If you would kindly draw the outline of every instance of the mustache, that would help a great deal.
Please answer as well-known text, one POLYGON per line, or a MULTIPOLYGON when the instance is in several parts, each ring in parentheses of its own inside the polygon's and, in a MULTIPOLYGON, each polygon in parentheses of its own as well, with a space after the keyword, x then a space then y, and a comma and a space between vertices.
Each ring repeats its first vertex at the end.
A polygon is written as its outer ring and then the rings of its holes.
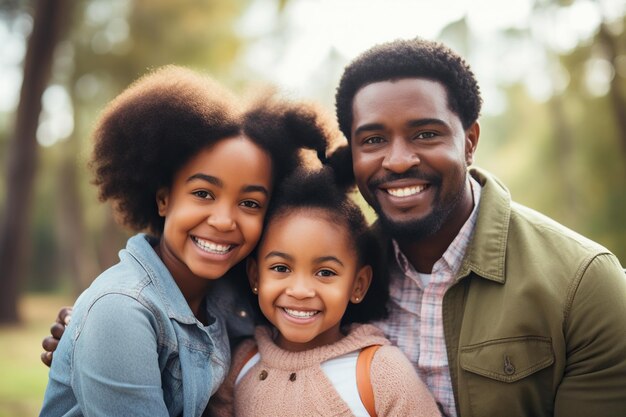
POLYGON ((370 182, 370 189, 378 188, 382 184, 395 181, 406 179, 414 179, 428 182, 434 185, 439 185, 441 182, 441 177, 437 175, 431 174, 427 174, 422 172, 417 169, 412 169, 402 173, 389 173, 381 177, 374 179, 370 182))

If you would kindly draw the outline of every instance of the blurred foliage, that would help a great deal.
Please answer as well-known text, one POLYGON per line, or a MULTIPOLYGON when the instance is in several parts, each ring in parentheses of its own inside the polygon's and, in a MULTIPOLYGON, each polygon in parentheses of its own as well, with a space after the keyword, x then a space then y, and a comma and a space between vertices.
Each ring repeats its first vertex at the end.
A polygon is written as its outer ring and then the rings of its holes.
MULTIPOLYGON (((247 42, 234 28, 253 0, 76 0, 69 20, 69 31, 56 50, 51 84, 63 87, 70 99, 74 128, 68 138, 41 149, 32 222, 29 271, 22 284, 25 290, 79 292, 99 272, 113 263, 128 234, 115 226, 108 206, 99 203, 86 164, 90 149, 90 135, 93 122, 104 105, 132 81, 152 68, 173 63, 208 71, 222 82, 236 89, 246 81, 243 76, 254 78, 254 71, 237 67, 247 42)), ((626 263, 626 142, 617 117, 615 96, 626 97, 626 19, 612 25, 609 36, 619 50, 612 59, 599 32, 567 53, 559 53, 528 30, 515 28, 501 31, 502 42, 529 41, 534 48, 543 50, 552 66, 547 70, 568 73, 568 82, 545 100, 534 99, 521 82, 501 83, 500 90, 506 102, 505 112, 497 115, 486 115, 481 119, 482 131, 476 164, 492 170, 509 186, 515 200, 541 211, 609 248, 626 263), (592 95, 586 85, 590 60, 602 59, 613 67, 611 89, 608 94, 592 95)), ((470 60, 482 48, 464 19, 452 23, 442 31, 440 38, 470 60)), ((331 50, 325 70, 315 75, 314 83, 320 89, 332 91, 336 84, 335 73, 328 68, 341 68, 350 57, 341 57, 331 50)), ((32 0, 0 2, 0 19, 6 23, 29 14, 32 0)), ((11 126, 11 114, 0 114, 0 154, 6 148, 11 126)), ((550 7, 567 7, 575 1, 543 1, 535 3, 536 14, 550 7)), ((278 40, 277 47, 286 48, 288 34, 280 40, 280 27, 266 32, 278 40)), ((289 7, 286 0, 273 0, 277 14, 289 7)), ((0 182, 0 205, 5 198, 4 184, 0 182)), ((551 78, 558 84, 558 73, 551 78)))
MULTIPOLYGON (((505 60, 516 53, 527 58, 524 48, 530 46, 547 64, 542 75, 548 80, 549 96, 543 99, 534 98, 528 91, 542 80, 501 81, 499 87, 504 99, 504 113, 493 115, 484 115, 481 119, 481 137, 475 163, 490 170, 500 177, 511 191, 513 199, 545 214, 607 247, 626 264, 626 17, 609 21, 602 16, 591 38, 581 40, 570 52, 557 51, 532 24, 527 29, 509 28, 501 31, 496 41, 490 41, 497 57, 490 62, 492 74, 499 74, 498 67, 507 68, 505 60)), ((484 55, 485 41, 474 36, 466 19, 462 18, 444 28, 439 38, 461 53, 472 64, 484 55)), ((530 20, 558 19, 558 13, 574 5, 577 1, 536 0, 530 20)), ((523 65, 529 73, 537 61, 529 58, 523 65)))

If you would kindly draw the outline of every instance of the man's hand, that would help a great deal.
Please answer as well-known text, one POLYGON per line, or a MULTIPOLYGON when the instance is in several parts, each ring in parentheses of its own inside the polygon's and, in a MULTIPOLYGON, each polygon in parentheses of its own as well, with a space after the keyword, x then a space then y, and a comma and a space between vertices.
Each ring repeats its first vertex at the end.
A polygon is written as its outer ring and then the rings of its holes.
POLYGON ((41 354, 41 361, 50 368, 52 362, 53 354, 57 347, 59 341, 71 319, 72 307, 62 307, 57 316, 56 320, 50 329, 51 335, 44 338, 42 342, 42 346, 44 350, 41 354))

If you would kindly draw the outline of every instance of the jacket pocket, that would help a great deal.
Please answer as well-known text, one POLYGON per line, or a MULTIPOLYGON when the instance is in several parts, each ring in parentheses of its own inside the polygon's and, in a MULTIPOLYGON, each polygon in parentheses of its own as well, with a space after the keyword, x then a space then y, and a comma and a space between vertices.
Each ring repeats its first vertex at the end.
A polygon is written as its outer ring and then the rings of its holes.
POLYGON ((522 379, 553 364, 555 359, 550 338, 535 336, 523 336, 494 340, 460 347, 460 365, 463 370, 502 382, 511 383, 522 379))

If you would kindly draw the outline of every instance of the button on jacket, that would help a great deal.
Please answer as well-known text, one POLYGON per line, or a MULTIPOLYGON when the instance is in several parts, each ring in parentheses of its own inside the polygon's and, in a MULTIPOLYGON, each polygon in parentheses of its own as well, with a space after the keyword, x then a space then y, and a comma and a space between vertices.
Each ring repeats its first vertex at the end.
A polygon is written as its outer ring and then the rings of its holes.
POLYGON ((223 310, 218 302, 219 294, 211 292, 207 300, 209 323, 206 327, 196 319, 169 272, 154 251, 147 236, 140 234, 129 239, 126 249, 120 252, 120 262, 106 271, 80 296, 75 305, 71 321, 55 353, 41 415, 46 416, 178 416, 193 417, 202 415, 211 394, 221 385, 230 361, 230 353, 224 321, 216 314, 223 310))
MULTIPOLYGON (((511 201, 508 190, 488 172, 473 168, 470 174, 483 186, 475 231, 454 284, 445 294, 443 302, 443 322, 452 383, 459 416, 494 416, 623 417, 626 413, 626 277, 617 259, 608 250, 538 213, 511 201)), ((393 254, 391 245, 386 245, 389 254, 393 254)))

